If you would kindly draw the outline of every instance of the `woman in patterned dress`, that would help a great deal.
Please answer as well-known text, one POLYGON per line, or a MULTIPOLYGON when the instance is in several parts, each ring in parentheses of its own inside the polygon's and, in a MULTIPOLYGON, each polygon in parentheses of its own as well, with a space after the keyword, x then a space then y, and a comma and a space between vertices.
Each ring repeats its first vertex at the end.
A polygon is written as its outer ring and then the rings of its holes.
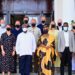
POLYGON ((8 75, 12 74, 10 73, 13 72, 14 68, 14 62, 15 48, 15 38, 13 34, 11 32, 11 27, 12 26, 8 25, 6 27, 6 32, 2 34, 1 39, 1 44, 2 56, 1 61, 2 59, 1 63, 1 67, 2 75, 5 75, 5 71, 6 73, 7 71, 8 75))
POLYGON ((39 67, 40 71, 39 69, 39 75, 52 75, 52 66, 53 66, 52 62, 54 54, 54 50, 55 46, 54 44, 55 40, 54 36, 49 36, 48 32, 48 28, 45 24, 43 31, 44 29, 44 33, 40 38, 38 42, 37 54, 40 59, 39 61, 40 69, 39 67))

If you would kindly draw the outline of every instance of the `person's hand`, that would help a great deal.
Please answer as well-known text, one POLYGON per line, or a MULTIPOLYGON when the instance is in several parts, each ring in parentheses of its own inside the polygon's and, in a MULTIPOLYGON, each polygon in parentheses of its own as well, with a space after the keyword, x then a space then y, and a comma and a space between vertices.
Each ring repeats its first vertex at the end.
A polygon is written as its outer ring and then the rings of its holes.
POLYGON ((5 56, 5 52, 6 51, 2 50, 2 56, 5 56))
POLYGON ((15 55, 15 51, 13 51, 12 54, 13 57, 15 55))

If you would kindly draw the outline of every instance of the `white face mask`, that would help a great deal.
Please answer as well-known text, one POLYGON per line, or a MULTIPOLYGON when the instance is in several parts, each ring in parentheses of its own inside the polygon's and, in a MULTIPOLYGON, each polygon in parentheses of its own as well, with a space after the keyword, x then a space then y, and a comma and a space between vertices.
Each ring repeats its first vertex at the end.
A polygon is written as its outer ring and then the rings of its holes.
POLYGON ((27 32, 27 28, 22 28, 23 32, 27 32))
POLYGON ((63 27, 64 31, 68 32, 66 31, 68 31, 68 27, 63 27))
POLYGON ((5 28, 5 24, 1 24, 2 29, 4 26, 5 28))

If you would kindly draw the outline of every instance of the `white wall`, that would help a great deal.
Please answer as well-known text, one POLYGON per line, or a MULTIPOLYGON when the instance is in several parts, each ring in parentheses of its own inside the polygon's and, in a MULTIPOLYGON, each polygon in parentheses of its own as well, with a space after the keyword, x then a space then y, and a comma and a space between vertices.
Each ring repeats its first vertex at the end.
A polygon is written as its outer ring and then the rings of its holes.
POLYGON ((62 0, 54 0, 54 13, 55 21, 56 23, 59 18, 61 19, 63 14, 62 11, 63 11, 62 8, 63 10, 62 4, 63 6, 62 0))
POLYGON ((75 20, 75 4, 74 0, 54 0, 54 5, 55 19, 56 23, 58 19, 62 19, 63 21, 64 23, 65 21, 70 23, 72 21, 70 20, 75 20))
POLYGON ((72 19, 73 21, 75 18, 75 14, 74 3, 75 5, 74 0, 63 0, 63 18, 62 16, 64 23, 66 21, 70 23, 72 19))

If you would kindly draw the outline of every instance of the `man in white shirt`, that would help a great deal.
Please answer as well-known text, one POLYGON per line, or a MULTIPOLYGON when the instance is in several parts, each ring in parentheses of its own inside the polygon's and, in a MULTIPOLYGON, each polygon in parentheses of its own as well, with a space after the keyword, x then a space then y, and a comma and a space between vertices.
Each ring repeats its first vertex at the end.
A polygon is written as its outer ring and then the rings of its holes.
POLYGON ((61 75, 64 75, 64 66, 67 65, 68 67, 68 75, 72 75, 72 54, 74 46, 73 41, 73 36, 71 31, 68 31, 68 27, 69 27, 67 22, 66 21, 63 25, 63 31, 60 31, 58 35, 58 52, 60 52, 60 57, 61 55, 60 60, 61 58, 60 71, 61 75))
POLYGON ((41 22, 38 26, 37 24, 37 27, 40 28, 42 35, 43 33, 43 28, 46 23, 47 19, 46 16, 42 15, 44 16, 41 16, 41 22))
POLYGON ((16 43, 16 51, 19 56, 20 56, 19 60, 19 64, 20 70, 21 75, 30 75, 30 69, 32 62, 32 54, 35 52, 36 48, 36 44, 34 35, 30 32, 28 32, 27 28, 22 28, 23 30, 23 32, 18 35, 16 43))

